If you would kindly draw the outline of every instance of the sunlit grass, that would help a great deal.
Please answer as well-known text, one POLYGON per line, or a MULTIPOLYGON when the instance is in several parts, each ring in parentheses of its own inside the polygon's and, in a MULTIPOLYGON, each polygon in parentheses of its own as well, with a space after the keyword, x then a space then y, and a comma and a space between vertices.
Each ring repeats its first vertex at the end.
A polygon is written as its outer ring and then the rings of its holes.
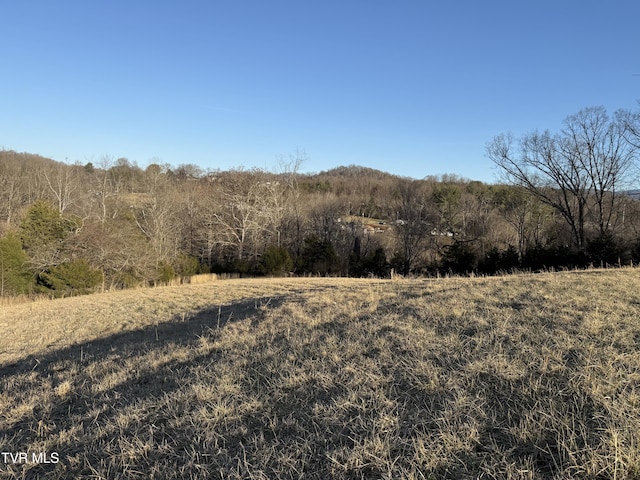
POLYGON ((59 452, 58 464, 4 464, 0 478, 389 478, 605 478, 628 479, 640 477, 640 279, 635 269, 464 279, 409 279, 397 281, 330 279, 241 280, 95 295, 2 308, 0 323, 11 323, 15 335, 2 338, 2 377, 0 399, 0 450, 10 452, 33 451, 59 452))

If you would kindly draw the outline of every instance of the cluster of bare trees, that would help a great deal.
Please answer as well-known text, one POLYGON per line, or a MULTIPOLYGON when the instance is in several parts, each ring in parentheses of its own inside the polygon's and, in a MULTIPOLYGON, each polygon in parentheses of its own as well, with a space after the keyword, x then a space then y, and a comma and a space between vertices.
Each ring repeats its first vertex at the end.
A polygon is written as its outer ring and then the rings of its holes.
POLYGON ((593 222, 600 237, 608 236, 622 219, 616 207, 620 190, 631 187, 636 177, 637 143, 638 136, 637 123, 630 112, 618 112, 612 120, 603 107, 586 108, 566 118, 562 132, 553 135, 549 131, 529 133, 516 141, 512 135, 500 135, 487 147, 488 155, 500 169, 508 183, 522 187, 562 216, 571 230, 576 248, 581 249, 585 247, 588 235, 588 219, 593 222))
POLYGON ((175 276, 215 270, 249 274, 300 274, 387 275, 392 267, 399 273, 493 271, 510 269, 638 261, 640 220, 638 201, 629 192, 634 184, 640 131, 638 114, 622 110, 610 118, 602 107, 585 109, 567 118, 561 132, 535 132, 516 138, 508 133, 495 137, 486 150, 503 175, 504 184, 490 185, 449 176, 408 179, 354 165, 308 176, 298 173, 305 154, 300 152, 282 161, 279 171, 247 170, 205 171, 194 165, 169 166, 155 163, 143 169, 125 159, 104 158, 94 163, 68 165, 33 155, 0 150, 0 273, 2 292, 47 289, 81 288, 83 278, 100 279, 101 287, 119 287, 167 280, 175 276))

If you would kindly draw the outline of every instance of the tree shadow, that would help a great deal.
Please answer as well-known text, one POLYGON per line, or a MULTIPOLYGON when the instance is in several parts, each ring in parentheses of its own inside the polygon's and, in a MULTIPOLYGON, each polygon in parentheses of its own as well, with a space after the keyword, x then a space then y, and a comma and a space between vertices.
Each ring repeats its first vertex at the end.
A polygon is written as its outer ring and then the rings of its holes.
POLYGON ((209 307, 184 316, 175 316, 170 320, 146 326, 141 328, 113 334, 86 342, 81 342, 41 354, 33 354, 15 362, 0 366, 0 377, 32 372, 46 374, 52 364, 63 360, 84 363, 118 352, 128 351, 131 355, 146 349, 161 348, 169 344, 182 345, 193 343, 197 338, 217 331, 221 332, 228 324, 243 321, 250 317, 255 322, 260 320, 268 309, 278 307, 284 300, 284 296, 277 297, 262 297, 209 307))
MULTIPOLYGON (((44 444, 60 453, 59 464, 10 463, 5 465, 9 478, 64 478, 70 476, 91 476, 91 469, 108 472, 114 466, 109 464, 109 452, 99 453, 101 446, 113 444, 113 427, 122 413, 144 405, 134 422, 138 426, 147 422, 150 428, 160 428, 164 420, 156 415, 162 411, 156 406, 185 387, 191 371, 204 363, 212 368, 224 352, 210 347, 201 353, 197 348, 202 339, 213 340, 225 334, 226 327, 235 322, 250 322, 251 327, 257 327, 272 308, 279 308, 286 296, 255 298, 204 309, 185 317, 177 316, 168 321, 53 350, 42 355, 32 355, 13 363, 0 366, 1 387, 5 396, 0 404, 0 449, 4 452, 32 452, 44 444), (10 415, 11 408, 32 402, 32 410, 23 415, 10 415), (70 394, 55 396, 56 388, 67 381, 72 385, 70 394), (80 429, 82 432, 63 441, 65 433, 80 429), (170 354, 181 348, 188 348, 188 354, 182 356, 170 354)), ((137 434, 124 424, 120 436, 135 443, 137 434)), ((149 465, 161 465, 168 460, 157 453, 147 459, 149 465)), ((163 441, 170 443, 172 435, 168 434, 163 441)), ((0 469, 0 479, 6 473, 0 469)), ((125 475, 116 478, 131 478, 125 475)))
MULTIPOLYGON (((309 373, 315 364, 287 363, 282 360, 291 354, 288 329, 259 328, 262 321, 287 312, 282 304, 292 302, 290 296, 256 298, 203 309, 189 316, 63 348, 0 367, 0 376, 9 396, 25 403, 34 391, 41 397, 30 413, 10 421, 0 413, 0 452, 15 452, 46 448, 59 452, 61 461, 55 465, 6 465, 7 478, 209 478, 223 475, 227 478, 383 478, 388 464, 354 461, 352 454, 367 451, 367 441, 386 438, 380 427, 382 418, 396 418, 398 430, 388 449, 400 479, 413 466, 414 442, 438 434, 438 420, 446 416, 446 407, 456 400, 456 389, 420 386, 402 364, 381 364, 376 374, 385 381, 376 387, 362 381, 356 398, 349 399, 349 386, 339 382, 340 376, 326 378, 332 372, 309 373), (258 352, 252 357, 250 348, 235 353, 215 340, 221 338, 234 322, 244 322, 274 346, 274 352, 258 352), (58 398, 51 392, 67 378, 76 386, 69 395, 58 398), (230 357, 227 373, 234 383, 231 389, 215 374, 230 357), (229 389, 225 394, 198 399, 196 389, 229 389), (336 408, 336 400, 342 399, 342 408, 336 408), (254 403, 238 406, 248 398, 254 403), (338 464, 352 461, 351 468, 338 464), (298 374, 296 381, 285 381, 298 374)), ((489 371, 471 377, 464 374, 469 359, 454 350, 443 356, 436 351, 424 353, 422 359, 431 363, 437 373, 458 372, 460 386, 482 405, 485 415, 477 415, 479 445, 476 452, 461 452, 424 471, 443 478, 468 478, 469 471, 480 472, 486 463, 500 459, 519 465, 534 465, 541 478, 551 478, 569 462, 554 424, 546 425, 544 412, 534 418, 542 430, 538 439, 521 438, 510 432, 544 403, 553 403, 559 411, 596 431, 604 426, 591 420, 603 416, 594 400, 585 397, 581 408, 558 397, 558 392, 573 392, 567 372, 553 376, 543 375, 532 366, 531 374, 546 381, 534 390, 529 377, 511 378, 489 371), (493 444, 507 448, 503 453, 490 450, 493 444)), ((348 340, 349 324, 367 326, 369 312, 353 318, 333 320, 293 332, 298 335, 313 332, 348 340)), ((406 354, 396 325, 373 325, 368 339, 383 337, 393 359, 406 354)), ((373 369, 381 347, 371 341, 348 359, 347 365, 373 369)), ((451 326, 466 342, 482 335, 485 330, 461 320, 451 326)), ((567 350, 562 360, 570 367, 579 368, 582 354, 578 349, 567 350)), ((595 444, 598 438, 577 438, 585 445, 595 444)), ((308 355, 323 361, 316 350, 308 355)), ((408 312, 420 319, 418 309, 408 312)))

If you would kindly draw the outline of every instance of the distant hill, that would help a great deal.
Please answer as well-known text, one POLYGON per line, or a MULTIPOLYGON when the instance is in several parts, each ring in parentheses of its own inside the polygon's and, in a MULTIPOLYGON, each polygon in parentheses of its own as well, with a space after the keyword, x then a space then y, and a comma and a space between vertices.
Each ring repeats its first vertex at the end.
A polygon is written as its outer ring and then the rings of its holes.
POLYGON ((37 154, 33 154, 25 152, 18 152, 11 150, 7 150, 0 148, 0 162, 7 164, 13 163, 21 165, 23 167, 27 166, 32 167, 53 166, 63 163, 37 154))
POLYGON ((627 190, 622 192, 622 193, 631 197, 637 200, 640 200, 640 189, 634 189, 630 190, 627 190))
POLYGON ((361 177, 367 177, 381 179, 398 178, 398 176, 387 172, 363 166, 355 165, 351 165, 347 166, 341 166, 325 171, 320 172, 317 176, 332 177, 344 177, 348 178, 361 177))

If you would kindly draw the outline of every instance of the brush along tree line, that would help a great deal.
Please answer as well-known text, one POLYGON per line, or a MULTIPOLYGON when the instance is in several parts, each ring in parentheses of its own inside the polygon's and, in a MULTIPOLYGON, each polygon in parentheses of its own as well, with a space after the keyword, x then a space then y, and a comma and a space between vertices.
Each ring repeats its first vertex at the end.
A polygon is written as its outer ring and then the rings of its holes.
POLYGON ((609 117, 603 107, 594 107, 568 117, 559 133, 535 132, 517 138, 510 134, 499 135, 487 144, 487 154, 503 176, 501 184, 489 185, 448 175, 413 180, 354 165, 312 175, 298 173, 305 153, 297 153, 284 160, 278 173, 259 170, 205 171, 191 164, 177 166, 152 164, 143 169, 124 158, 70 165, 29 154, 0 150, 0 296, 36 292, 60 295, 165 282, 175 277, 207 272, 231 272, 249 275, 311 274, 365 276, 386 276, 392 268, 399 273, 471 272, 492 273, 519 268, 532 269, 640 262, 640 203, 626 191, 634 185, 640 139, 640 114, 622 110, 609 117))

